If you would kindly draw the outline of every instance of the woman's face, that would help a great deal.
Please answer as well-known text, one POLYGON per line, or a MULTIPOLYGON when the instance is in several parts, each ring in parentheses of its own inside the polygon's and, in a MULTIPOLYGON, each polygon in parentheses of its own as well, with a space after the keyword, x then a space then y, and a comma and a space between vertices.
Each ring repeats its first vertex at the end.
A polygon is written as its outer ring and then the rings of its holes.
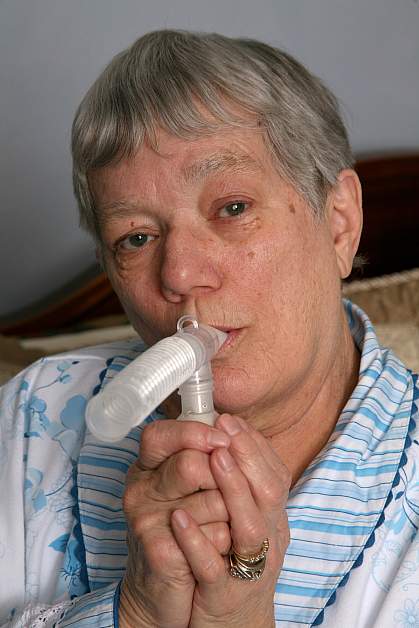
POLYGON ((310 208, 274 168, 261 134, 253 130, 236 129, 193 140, 179 139, 162 132, 159 137, 159 154, 144 145, 135 157, 92 173, 89 180, 99 213, 104 263, 112 283, 132 323, 146 342, 152 343, 175 332, 177 319, 184 314, 195 315, 200 322, 228 331, 228 340, 212 362, 215 387, 214 399, 218 409, 246 415, 263 409, 287 407, 290 397, 304 395, 321 380, 335 353, 341 331, 340 279, 328 219, 314 221, 310 208))

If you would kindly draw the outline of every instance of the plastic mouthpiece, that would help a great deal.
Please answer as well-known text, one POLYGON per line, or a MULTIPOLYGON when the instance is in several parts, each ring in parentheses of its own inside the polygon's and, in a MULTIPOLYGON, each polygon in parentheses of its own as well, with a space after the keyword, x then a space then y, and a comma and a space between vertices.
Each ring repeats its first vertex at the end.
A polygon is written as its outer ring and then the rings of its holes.
POLYGON ((227 338, 227 334, 209 326, 199 325, 193 317, 185 316, 178 320, 177 333, 158 342, 128 365, 109 382, 103 390, 89 401, 86 410, 86 422, 89 429, 98 439, 108 442, 117 442, 126 436, 132 428, 138 425, 163 401, 214 356, 227 338))

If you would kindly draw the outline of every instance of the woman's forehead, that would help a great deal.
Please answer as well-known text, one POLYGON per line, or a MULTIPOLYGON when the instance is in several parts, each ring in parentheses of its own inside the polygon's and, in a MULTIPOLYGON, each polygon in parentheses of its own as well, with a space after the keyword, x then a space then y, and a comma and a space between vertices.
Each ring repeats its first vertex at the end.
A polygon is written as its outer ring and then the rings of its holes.
POLYGON ((176 176, 177 182, 188 185, 199 185, 210 177, 221 174, 254 175, 265 172, 274 166, 273 161, 260 132, 247 129, 234 129, 221 133, 216 133, 203 137, 191 139, 179 138, 162 131, 157 150, 145 142, 132 157, 126 157, 113 164, 89 172, 89 183, 94 193, 107 191, 125 185, 133 176, 138 184, 153 179, 156 185, 163 183, 161 176, 176 176))

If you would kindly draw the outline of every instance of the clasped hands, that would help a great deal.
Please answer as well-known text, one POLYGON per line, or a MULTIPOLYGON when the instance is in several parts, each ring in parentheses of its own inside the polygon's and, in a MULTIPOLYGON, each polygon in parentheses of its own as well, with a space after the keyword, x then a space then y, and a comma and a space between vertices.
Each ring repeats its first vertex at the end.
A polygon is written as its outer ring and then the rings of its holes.
POLYGON ((124 501, 124 509, 129 529, 127 570, 121 589, 119 620, 121 627, 202 628, 209 626, 266 628, 274 625, 273 602, 276 581, 289 540, 289 531, 285 509, 290 483, 290 474, 270 445, 269 441, 239 417, 224 414, 218 417, 215 428, 200 423, 169 420, 155 422, 145 428, 141 441, 139 458, 128 473, 124 501), (266 537, 270 543, 265 570, 261 579, 254 583, 233 578, 229 573, 226 556, 232 544, 241 555, 257 553, 266 537))

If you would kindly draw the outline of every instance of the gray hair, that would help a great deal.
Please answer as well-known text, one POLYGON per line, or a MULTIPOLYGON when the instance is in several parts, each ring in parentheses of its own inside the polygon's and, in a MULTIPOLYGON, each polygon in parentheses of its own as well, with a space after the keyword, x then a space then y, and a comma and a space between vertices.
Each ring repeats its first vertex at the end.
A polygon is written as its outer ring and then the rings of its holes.
POLYGON ((146 34, 112 60, 87 93, 76 112, 72 133, 73 173, 74 190, 79 205, 81 226, 98 237, 98 222, 88 180, 88 172, 135 154, 145 140, 158 151, 157 132, 160 127, 179 137, 190 138, 214 132, 225 126, 244 126, 261 129, 278 170, 296 189, 309 204, 317 216, 321 216, 327 194, 342 169, 353 166, 353 158, 337 100, 321 81, 287 53, 263 43, 249 39, 235 39, 216 34, 163 30, 146 34))

